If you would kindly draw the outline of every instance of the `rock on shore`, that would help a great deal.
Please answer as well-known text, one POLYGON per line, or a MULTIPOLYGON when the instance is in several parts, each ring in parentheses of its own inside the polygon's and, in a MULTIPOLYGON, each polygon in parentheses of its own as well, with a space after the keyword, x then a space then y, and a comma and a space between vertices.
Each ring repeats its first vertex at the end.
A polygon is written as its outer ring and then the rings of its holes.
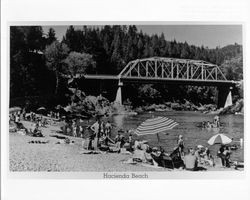
POLYGON ((219 114, 235 114, 239 113, 243 114, 244 112, 244 103, 243 99, 238 100, 235 104, 234 104, 223 109, 219 114))

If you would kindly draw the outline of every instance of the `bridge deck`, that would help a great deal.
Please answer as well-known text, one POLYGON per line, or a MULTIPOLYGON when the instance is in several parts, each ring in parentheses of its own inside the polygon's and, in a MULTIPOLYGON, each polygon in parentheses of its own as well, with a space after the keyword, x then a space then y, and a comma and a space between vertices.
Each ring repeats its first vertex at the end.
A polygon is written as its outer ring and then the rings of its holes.
POLYGON ((99 80, 119 80, 118 76, 116 75, 84 75, 85 80, 86 79, 99 80))
MULTIPOLYGON (((173 79, 169 78, 151 77, 121 77, 120 80, 123 82, 134 82, 139 83, 137 82, 147 83, 151 83, 166 82, 176 84, 181 84, 200 85, 212 85, 210 86, 225 85, 229 86, 235 84, 235 81, 223 80, 209 80, 189 79, 173 79)), ((119 77, 115 75, 84 75, 85 79, 90 80, 113 80, 117 81, 119 80, 119 77)))

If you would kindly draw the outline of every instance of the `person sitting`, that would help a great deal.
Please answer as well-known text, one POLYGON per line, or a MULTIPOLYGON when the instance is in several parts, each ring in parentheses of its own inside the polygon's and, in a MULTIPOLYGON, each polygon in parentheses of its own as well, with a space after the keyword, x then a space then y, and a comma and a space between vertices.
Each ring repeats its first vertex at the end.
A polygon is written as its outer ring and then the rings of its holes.
POLYGON ((224 165, 225 167, 229 168, 230 166, 230 155, 231 153, 228 146, 227 145, 224 149, 223 153, 225 162, 224 165))
POLYGON ((153 162, 151 155, 146 151, 142 149, 140 144, 138 145, 136 145, 133 155, 132 160, 133 158, 133 161, 146 163, 149 162, 152 164, 153 162))
POLYGON ((39 130, 39 126, 38 123, 37 123, 32 133, 32 136, 35 137, 43 137, 43 136, 40 129, 39 130))
POLYGON ((150 148, 148 144, 147 145, 147 141, 142 141, 140 145, 141 149, 145 151, 146 152, 148 152, 150 148))
POLYGON ((120 146, 122 149, 125 143, 126 143, 125 138, 122 134, 120 142, 120 146))
POLYGON ((207 120, 206 127, 207 128, 212 128, 212 126, 210 122, 208 121, 207 120))
POLYGON ((105 138, 107 142, 111 142, 112 143, 111 147, 112 145, 112 148, 110 148, 113 152, 117 152, 119 153, 121 149, 121 147, 122 149, 125 143, 126 143, 123 135, 120 134, 120 132, 118 132, 117 136, 116 136, 114 141, 112 140, 108 137, 106 135, 105 138), (114 142, 114 146, 113 143, 113 141, 114 142))
POLYGON ((197 167, 198 162, 197 157, 193 154, 195 154, 194 149, 190 148, 188 150, 188 154, 184 156, 184 161, 185 169, 191 171, 195 171, 197 167))
POLYGON ((210 151, 208 147, 205 147, 205 150, 201 153, 200 157, 201 155, 202 162, 203 160, 206 165, 207 163, 211 166, 214 166, 214 161, 212 155, 211 156, 210 151))
POLYGON ((206 122, 204 120, 202 123, 202 128, 206 128, 206 122))
POLYGON ((127 150, 131 152, 132 150, 133 152, 133 146, 134 142, 132 136, 132 134, 129 134, 128 141, 129 146, 127 150))
POLYGON ((123 135, 121 135, 122 130, 119 130, 118 133, 115 138, 115 143, 120 142, 122 146, 125 144, 125 139, 123 135))
POLYGON ((198 162, 198 163, 202 163, 201 156, 201 155, 203 152, 203 146, 202 145, 198 145, 197 148, 197 149, 194 154, 197 158, 198 162))
POLYGON ((202 157, 204 157, 206 159, 211 159, 212 157, 210 153, 210 151, 208 147, 205 147, 205 149, 203 153, 202 152, 202 157))
POLYGON ((151 156, 155 162, 156 162, 157 166, 162 166, 163 165, 161 157, 161 153, 158 149, 157 147, 153 147, 152 149, 151 156))
POLYGON ((115 142, 119 142, 121 139, 121 135, 118 131, 118 133, 115 138, 115 142))

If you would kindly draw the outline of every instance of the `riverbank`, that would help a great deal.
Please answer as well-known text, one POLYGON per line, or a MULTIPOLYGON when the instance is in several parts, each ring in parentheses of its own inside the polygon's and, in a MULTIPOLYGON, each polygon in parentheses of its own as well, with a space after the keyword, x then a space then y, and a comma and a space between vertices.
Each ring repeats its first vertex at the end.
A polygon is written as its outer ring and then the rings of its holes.
MULTIPOLYGON (((55 134, 61 136, 65 136, 58 133, 59 129, 59 126, 49 126, 45 128, 42 128, 43 138, 32 137, 15 133, 10 133, 9 142, 9 167, 10 171, 48 171, 75 172, 85 172, 89 171, 96 172, 127 171, 173 171, 171 169, 155 168, 149 166, 125 164, 122 162, 128 159, 131 155, 126 155, 114 153, 88 154, 83 154, 83 148, 81 147, 82 139, 80 138, 69 137, 70 140, 75 142, 70 144, 55 144, 60 141, 56 138, 50 136, 55 134), (41 141, 45 143, 28 143, 31 141, 41 141)), ((232 168, 222 168, 218 159, 216 159, 216 167, 206 167, 206 171, 226 171, 231 170, 236 171, 232 168)), ((31 122, 22 121, 22 122, 26 128, 31 128, 31 122)), ((176 169, 174 171, 182 171, 184 170, 176 169)))
POLYGON ((225 114, 233 114, 244 113, 244 103, 243 99, 240 99, 237 101, 232 105, 225 108, 217 109, 217 106, 214 104, 207 104, 198 106, 193 104, 193 103, 186 100, 185 99, 185 103, 173 102, 166 102, 162 104, 153 104, 151 105, 138 107, 134 109, 137 112, 142 112, 149 111, 154 112, 154 111, 158 112, 175 111, 198 111, 207 114, 216 114, 220 115, 225 114))

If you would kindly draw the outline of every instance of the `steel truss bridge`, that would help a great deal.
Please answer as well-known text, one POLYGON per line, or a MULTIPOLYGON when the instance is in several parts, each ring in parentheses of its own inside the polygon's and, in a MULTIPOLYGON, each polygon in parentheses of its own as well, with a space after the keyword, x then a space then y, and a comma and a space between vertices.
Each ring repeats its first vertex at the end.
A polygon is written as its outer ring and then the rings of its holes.
POLYGON ((118 89, 116 99, 117 102, 122 103, 121 86, 125 83, 131 82, 156 83, 163 82, 167 84, 197 85, 216 86, 221 94, 219 98, 225 101, 229 92, 231 87, 235 85, 235 82, 227 80, 225 76, 221 70, 217 65, 200 60, 180 59, 173 58, 156 57, 148 58, 134 60, 129 62, 117 76, 107 75, 84 75, 85 79, 110 80, 118 80, 118 89))

